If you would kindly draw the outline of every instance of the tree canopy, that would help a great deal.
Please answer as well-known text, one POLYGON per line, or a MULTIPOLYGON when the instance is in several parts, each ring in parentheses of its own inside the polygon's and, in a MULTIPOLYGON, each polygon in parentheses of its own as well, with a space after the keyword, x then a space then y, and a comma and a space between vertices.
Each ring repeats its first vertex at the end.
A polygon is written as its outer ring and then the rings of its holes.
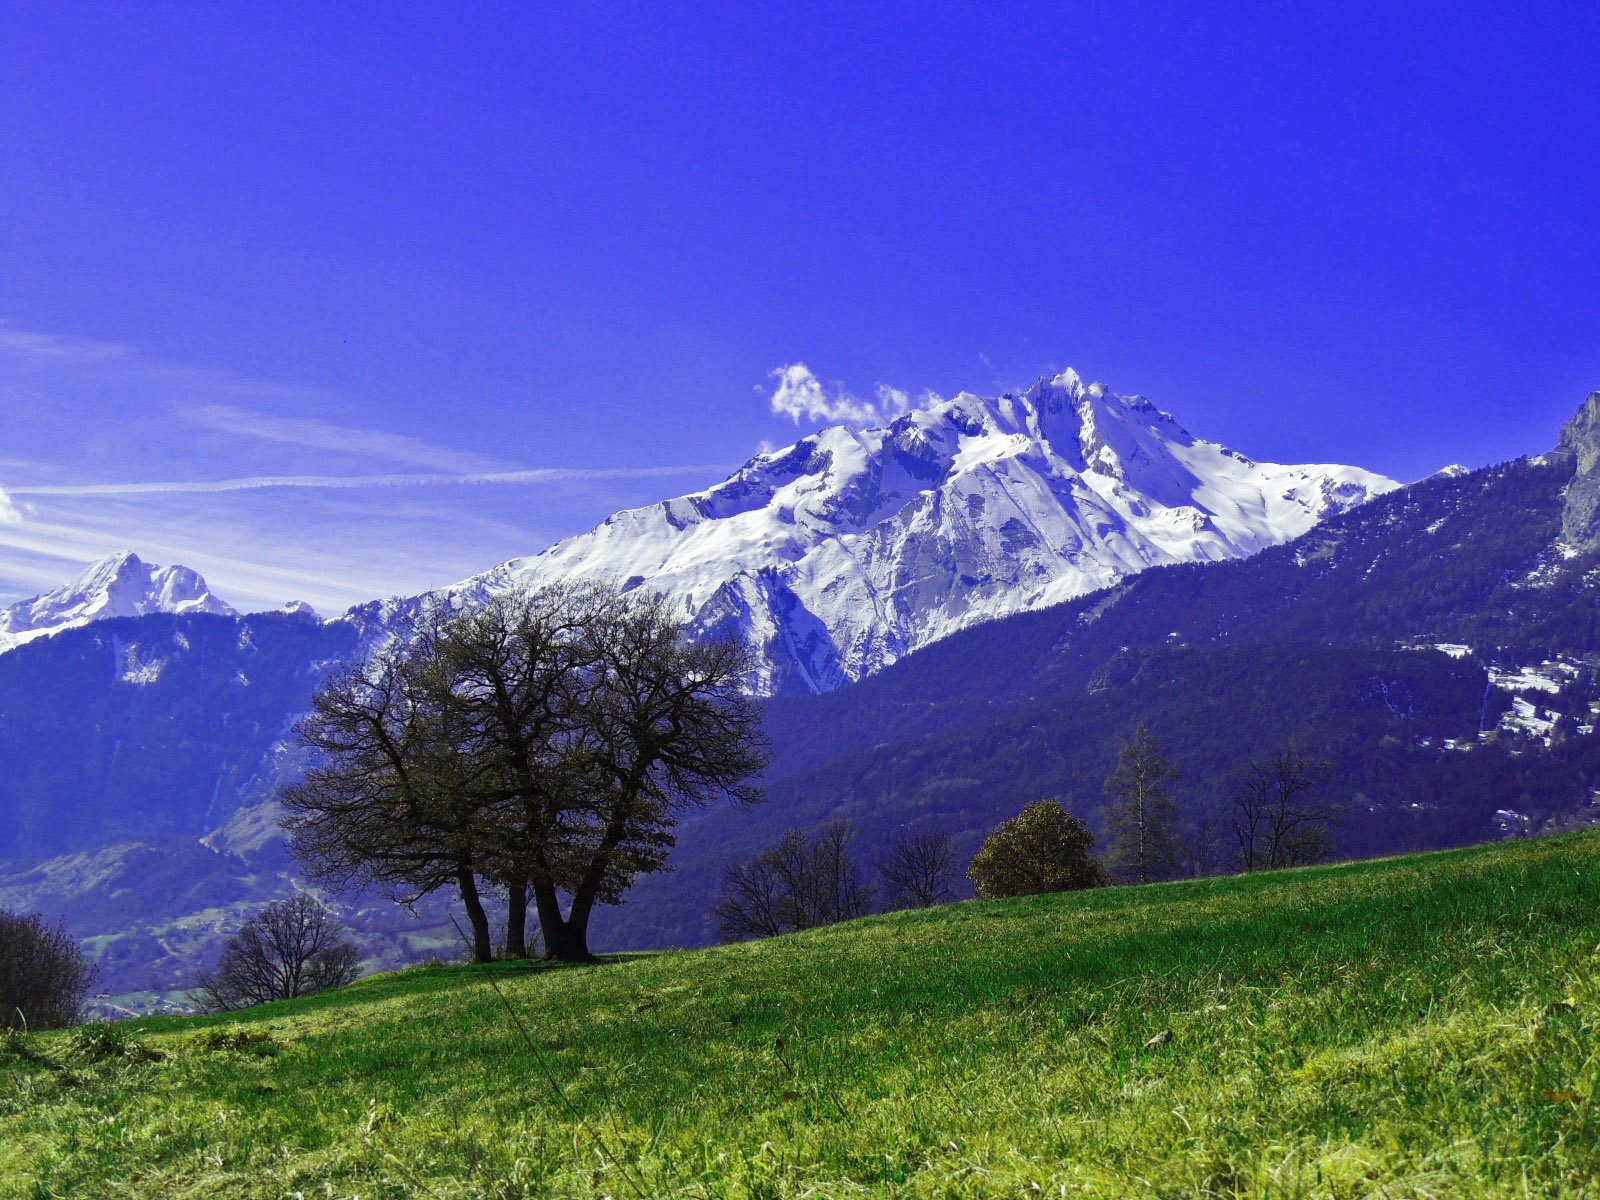
POLYGON ((477 607, 425 623, 410 642, 395 644, 325 687, 300 735, 323 759, 286 797, 296 849, 322 877, 337 881, 380 882, 412 897, 455 883, 473 929, 473 956, 484 960, 492 950, 478 880, 503 890, 509 898, 507 952, 524 953, 526 904, 531 895, 548 958, 587 960, 587 928, 595 905, 616 903, 638 875, 662 869, 673 844, 672 828, 683 811, 720 799, 747 806, 761 799, 750 779, 766 764, 758 710, 744 690, 749 665, 743 649, 728 641, 691 642, 663 603, 590 586, 501 592, 477 607))
POLYGON ((1066 812, 1058 800, 1042 800, 1026 805, 1018 816, 1002 823, 984 842, 970 864, 967 875, 980 896, 987 899, 1082 889, 1100 885, 1104 880, 1100 864, 1088 855, 1094 838, 1082 821, 1066 812))

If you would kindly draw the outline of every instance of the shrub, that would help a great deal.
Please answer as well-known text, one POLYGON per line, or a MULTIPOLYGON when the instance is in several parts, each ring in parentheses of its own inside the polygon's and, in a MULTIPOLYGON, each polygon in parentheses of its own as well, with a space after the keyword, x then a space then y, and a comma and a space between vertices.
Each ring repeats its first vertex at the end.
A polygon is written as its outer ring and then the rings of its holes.
POLYGON ((0 909, 0 1028, 48 1029, 77 1023, 95 971, 73 938, 60 926, 48 926, 38 914, 23 915, 0 909))
POLYGON ((1101 885, 1105 879, 1099 863, 1088 855, 1094 839, 1082 822, 1064 811, 1059 802, 1050 800, 1028 804, 1017 817, 1004 822, 987 838, 969 866, 968 877, 982 898, 995 898, 1081 889, 1101 885))

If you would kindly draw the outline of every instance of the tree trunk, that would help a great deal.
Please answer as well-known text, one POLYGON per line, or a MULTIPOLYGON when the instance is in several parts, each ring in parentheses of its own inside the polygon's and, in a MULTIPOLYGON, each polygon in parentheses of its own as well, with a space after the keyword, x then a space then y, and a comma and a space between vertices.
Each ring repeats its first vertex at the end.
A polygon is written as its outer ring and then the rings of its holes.
POLYGON ((493 960, 493 951, 488 918, 480 898, 475 877, 469 868, 462 868, 457 875, 461 897, 471 926, 473 938, 472 959, 473 963, 487 963, 493 960))
POLYGON ((562 915, 558 896, 553 886, 535 881, 533 889, 544 945, 543 957, 548 961, 585 963, 595 961, 587 946, 587 925, 591 904, 575 901, 569 916, 562 915))
POLYGON ((1136 791, 1135 808, 1138 835, 1137 844, 1138 850, 1137 883, 1144 884, 1148 882, 1148 826, 1145 804, 1145 789, 1142 782, 1136 782, 1135 787, 1136 791))
POLYGON ((527 936, 528 889, 526 881, 518 879, 508 882, 508 906, 504 956, 513 959, 519 959, 528 957, 527 936))

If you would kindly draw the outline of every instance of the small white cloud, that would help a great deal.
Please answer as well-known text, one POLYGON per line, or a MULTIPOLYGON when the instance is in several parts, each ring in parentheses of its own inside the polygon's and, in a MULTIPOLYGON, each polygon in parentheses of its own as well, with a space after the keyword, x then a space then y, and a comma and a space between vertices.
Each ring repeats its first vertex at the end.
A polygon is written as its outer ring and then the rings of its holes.
MULTIPOLYGON (((770 375, 779 381, 770 399, 771 411, 780 416, 788 416, 798 425, 802 419, 849 425, 870 425, 887 423, 909 411, 915 405, 907 391, 882 383, 876 385, 874 400, 864 400, 838 384, 825 386, 804 363, 794 363, 773 370, 770 375)), ((926 391, 919 400, 923 404, 938 397, 926 391)))
POLYGON ((880 382, 875 389, 879 411, 889 419, 902 415, 913 407, 909 392, 880 382))
POLYGON ((7 493, 0 488, 0 524, 8 524, 13 525, 21 523, 22 519, 20 512, 15 507, 7 493))

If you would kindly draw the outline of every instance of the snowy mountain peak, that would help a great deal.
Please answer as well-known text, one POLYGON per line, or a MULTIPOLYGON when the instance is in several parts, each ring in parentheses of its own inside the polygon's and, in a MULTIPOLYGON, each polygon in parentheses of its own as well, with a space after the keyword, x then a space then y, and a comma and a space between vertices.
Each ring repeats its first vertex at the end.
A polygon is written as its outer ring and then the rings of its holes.
POLYGON ((36 638, 103 619, 161 613, 201 612, 236 616, 234 609, 211 593, 202 575, 182 565, 160 567, 148 564, 129 550, 96 561, 63 587, 0 610, 0 653, 36 638))
POLYGON ((1241 557, 1304 532, 1319 520, 1398 486, 1383 476, 1347 466, 1262 464, 1191 434, 1145 398, 1119 395, 1069 370, 1041 378, 1021 393, 988 398, 966 393, 908 412, 877 428, 828 427, 748 461, 727 479, 705 490, 614 514, 591 531, 428 596, 367 606, 354 614, 362 623, 404 621, 409 610, 440 604, 456 607, 501 588, 592 577, 664 597, 703 635, 729 634, 749 644, 762 665, 759 686, 766 691, 828 690, 872 672, 923 645, 976 622, 1071 599, 1154 565, 1241 557))

